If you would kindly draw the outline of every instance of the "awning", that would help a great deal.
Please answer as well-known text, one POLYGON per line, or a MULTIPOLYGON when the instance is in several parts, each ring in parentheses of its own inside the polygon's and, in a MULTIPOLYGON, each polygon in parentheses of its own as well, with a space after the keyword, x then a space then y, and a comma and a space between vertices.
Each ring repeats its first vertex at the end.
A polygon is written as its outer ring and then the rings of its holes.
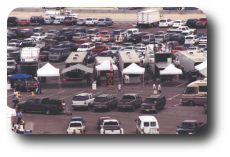
POLYGON ((107 71, 111 70, 115 71, 113 70, 118 70, 117 66, 108 60, 103 61, 101 64, 100 64, 96 66, 96 70, 99 71, 107 71))
POLYGON ((174 66, 174 64, 171 64, 164 69, 165 70, 160 70, 160 75, 177 75, 182 74, 182 70, 174 66))
POLYGON ((204 62, 200 64, 195 66, 195 69, 199 71, 200 73, 206 77, 207 77, 207 60, 205 61, 204 62))
POLYGON ((54 67, 54 66, 49 63, 46 63, 44 66, 37 70, 37 76, 40 77, 58 77, 60 76, 59 69, 54 67))
POLYGON ((124 69, 123 68, 122 74, 136 74, 143 75, 145 71, 145 68, 140 67, 140 66, 135 63, 130 64, 129 66, 124 69))
POLYGON ((170 65, 172 63, 164 62, 159 62, 161 63, 157 63, 155 64, 157 68, 162 69, 163 69, 170 65))
POLYGON ((62 74, 75 70, 78 70, 76 69, 84 71, 87 73, 93 73, 93 68, 90 68, 84 65, 80 64, 77 64, 66 68, 62 70, 61 74, 62 74))
POLYGON ((23 79, 27 79, 32 77, 32 76, 27 74, 23 74, 19 73, 20 74, 15 74, 10 77, 11 80, 23 79))

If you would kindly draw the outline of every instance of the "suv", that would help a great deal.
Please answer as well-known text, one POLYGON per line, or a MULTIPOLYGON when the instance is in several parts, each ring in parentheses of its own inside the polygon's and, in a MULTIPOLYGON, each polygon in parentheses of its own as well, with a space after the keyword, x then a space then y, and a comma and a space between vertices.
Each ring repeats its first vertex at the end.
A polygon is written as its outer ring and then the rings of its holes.
POLYGON ((180 126, 177 126, 176 134, 185 134, 190 135, 195 134, 201 131, 205 126, 206 125, 202 122, 199 122, 195 120, 186 120, 182 122, 180 126))
POLYGON ((129 109, 133 110, 134 111, 135 109, 140 107, 142 102, 142 101, 141 97, 137 94, 125 94, 121 97, 123 98, 119 101, 118 108, 118 110, 129 109))
POLYGON ((109 26, 113 25, 113 23, 112 19, 108 18, 100 18, 98 21, 97 26, 109 26))
POLYGON ((90 17, 86 18, 85 25, 90 26, 91 25, 92 26, 97 24, 98 22, 97 18, 93 18, 90 17))
POLYGON ((32 16, 30 19, 30 25, 43 25, 44 23, 44 18, 41 16, 32 16))
POLYGON ((18 18, 16 17, 8 17, 7 22, 7 27, 16 26, 18 25, 18 18))
POLYGON ((165 96, 164 96, 160 94, 156 94, 158 95, 153 95, 149 97, 147 97, 141 105, 141 112, 148 111, 146 112, 151 111, 158 112, 158 110, 163 109, 166 103, 166 99, 165 96))
POLYGON ((86 126, 85 122, 82 117, 72 117, 69 123, 67 130, 67 134, 85 134, 86 132, 86 126))
POLYGON ((93 93, 80 93, 82 94, 75 95, 72 100, 72 105, 73 109, 81 108, 85 108, 90 109, 88 108, 92 107, 93 101, 94 103, 94 98, 92 94, 93 93))
POLYGON ((135 120, 136 124, 136 134, 159 134, 159 125, 157 119, 153 116, 139 116, 138 119, 135 120))
POLYGON ((119 121, 115 119, 105 119, 105 121, 104 119, 100 130, 100 134, 124 134, 124 130, 125 129, 121 128, 119 121))
POLYGON ((116 97, 110 94, 104 94, 97 96, 95 99, 93 104, 94 110, 104 109, 108 110, 112 110, 112 109, 116 108, 118 102, 116 97))
POLYGON ((58 61, 59 61, 59 62, 64 60, 69 56, 70 52, 71 51, 67 48, 51 48, 50 51, 48 58, 49 61, 54 61, 52 62, 58 61))

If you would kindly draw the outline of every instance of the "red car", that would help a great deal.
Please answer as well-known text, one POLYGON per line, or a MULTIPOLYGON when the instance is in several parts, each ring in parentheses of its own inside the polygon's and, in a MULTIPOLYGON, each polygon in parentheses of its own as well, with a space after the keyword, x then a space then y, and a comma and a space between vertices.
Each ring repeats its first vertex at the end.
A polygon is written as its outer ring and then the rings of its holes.
POLYGON ((206 27, 208 23, 207 18, 199 18, 201 19, 197 20, 196 25, 196 27, 200 27, 205 28, 206 27))
POLYGON ((104 45, 96 45, 95 48, 94 48, 90 51, 94 53, 99 53, 103 51, 108 50, 106 46, 104 45))
POLYGON ((30 24, 30 20, 28 19, 21 19, 18 21, 18 25, 21 26, 29 26, 30 24))
POLYGON ((172 49, 172 53, 177 53, 179 51, 183 51, 187 49, 183 46, 176 46, 172 49))

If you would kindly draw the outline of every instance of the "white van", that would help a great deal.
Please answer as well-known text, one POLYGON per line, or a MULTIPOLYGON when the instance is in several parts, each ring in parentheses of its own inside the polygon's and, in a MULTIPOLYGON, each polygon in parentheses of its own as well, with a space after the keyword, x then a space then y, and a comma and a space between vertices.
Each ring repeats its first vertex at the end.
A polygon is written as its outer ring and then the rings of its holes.
POLYGON ((135 120, 136 122, 136 133, 139 134, 159 134, 159 125, 157 119, 153 116, 139 116, 137 120, 135 120))
POLYGON ((185 90, 184 94, 182 94, 181 103, 183 104, 192 105, 190 106, 197 105, 203 105, 207 104, 207 80, 206 78, 203 80, 198 80, 191 83, 187 85, 187 86, 185 90))

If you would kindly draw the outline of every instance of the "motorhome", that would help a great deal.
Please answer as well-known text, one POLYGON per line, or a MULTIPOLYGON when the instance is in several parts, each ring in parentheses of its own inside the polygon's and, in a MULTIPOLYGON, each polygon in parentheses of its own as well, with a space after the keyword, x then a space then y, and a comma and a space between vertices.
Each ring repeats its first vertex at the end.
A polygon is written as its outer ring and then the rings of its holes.
POLYGON ((195 66, 205 61, 206 59, 207 61, 207 53, 203 53, 196 50, 186 50, 184 51, 179 51, 175 54, 176 58, 175 62, 174 63, 183 69, 183 71, 187 73, 188 72, 194 71, 195 70, 195 66))
POLYGON ((120 50, 119 53, 119 63, 120 71, 121 71, 128 66, 133 63, 140 64, 140 59, 138 55, 135 50, 120 50))
POLYGON ((71 52, 65 61, 65 68, 62 72, 63 75, 64 73, 64 78, 67 80, 74 80, 83 79, 85 75, 86 71, 83 71, 85 70, 81 68, 87 65, 87 58, 89 54, 87 51, 82 51, 84 52, 71 52))
POLYGON ((140 27, 149 27, 158 26, 160 19, 160 14, 159 10, 143 10, 145 11, 141 11, 137 13, 137 26, 140 27))
POLYGON ((207 105, 207 94, 208 90, 207 85, 207 78, 206 78, 202 80, 198 80, 191 83, 187 85, 186 89, 185 90, 184 94, 182 94, 181 103, 185 105, 185 104, 193 106, 194 105, 207 105))

